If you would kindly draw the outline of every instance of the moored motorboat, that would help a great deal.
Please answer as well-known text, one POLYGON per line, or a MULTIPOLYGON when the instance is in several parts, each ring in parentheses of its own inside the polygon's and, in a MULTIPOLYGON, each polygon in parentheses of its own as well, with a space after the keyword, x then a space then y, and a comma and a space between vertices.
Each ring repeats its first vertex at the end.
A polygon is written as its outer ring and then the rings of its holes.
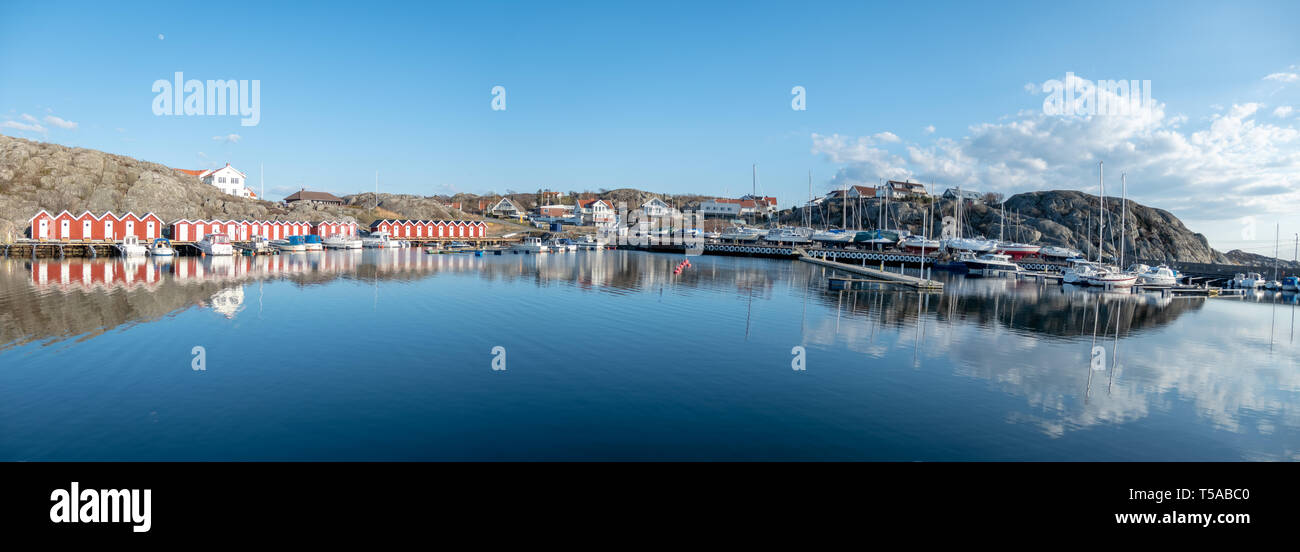
POLYGON ((825 230, 814 232, 811 237, 812 241, 834 245, 851 244, 856 236, 856 232, 847 232, 843 230, 834 229, 825 230))
POLYGON ((122 241, 117 244, 117 247, 123 257, 142 257, 147 254, 147 250, 145 246, 141 244, 136 236, 132 235, 126 235, 122 241))
POLYGON ((1130 272, 1137 274, 1139 283, 1147 285, 1166 286, 1172 286, 1177 284, 1178 280, 1178 273, 1164 264, 1154 267, 1149 267, 1140 264, 1130 268, 1130 272), (1133 268, 1140 268, 1145 266, 1145 270, 1133 270, 1133 268))
POLYGON ((986 275, 1009 272, 1013 273, 1019 271, 1019 266, 1012 262, 1010 255, 995 253, 987 253, 976 256, 970 253, 964 253, 959 255, 958 259, 965 264, 970 272, 986 275))
POLYGON ((759 229, 751 228, 740 226, 734 226, 728 228, 720 233, 719 239, 725 241, 753 242, 763 237, 764 232, 759 229))
POLYGON ((1045 259, 1054 260, 1063 260, 1082 256, 1079 251, 1064 247, 1054 246, 1044 246, 1039 251, 1039 255, 1045 259))
POLYGON ((326 237, 323 241, 323 246, 328 249, 361 249, 363 244, 361 239, 340 234, 326 237))
POLYGON ((763 236, 763 240, 775 243, 803 244, 811 242, 810 233, 806 229, 785 227, 771 229, 763 236))
POLYGON ((303 236, 290 236, 286 239, 282 240, 276 240, 271 243, 280 251, 292 253, 306 252, 306 245, 303 236))
POLYGON ((535 254, 548 253, 549 247, 541 241, 540 237, 525 237, 521 242, 512 245, 510 249, 514 253, 535 254))
POLYGON ((911 235, 904 238, 899 242, 899 246, 905 250, 913 253, 937 251, 941 248, 941 242, 937 240, 927 239, 925 237, 917 235, 911 235))
POLYGON ((311 234, 304 236, 303 244, 306 251, 321 251, 324 249, 322 241, 319 235, 311 234))
POLYGON ((1248 289, 1256 289, 1264 287, 1265 282, 1264 278, 1258 273, 1251 272, 1247 274, 1240 282, 1240 287, 1248 289))
POLYGON ((400 247, 399 243, 391 239, 390 235, 386 232, 382 231, 378 231, 370 234, 370 235, 361 239, 363 248, 391 248, 400 247))
POLYGON ((168 239, 159 237, 161 238, 156 238, 149 248, 149 255, 156 257, 169 257, 175 255, 175 251, 168 239))
POLYGON ((1296 276, 1287 276, 1282 279, 1281 283, 1283 291, 1300 291, 1300 279, 1296 276))
POLYGON ((200 251, 209 256, 228 256, 233 255, 233 247, 227 235, 223 233, 213 233, 207 235, 200 241, 196 245, 200 251))
POLYGON ((1104 267, 1086 278, 1088 285, 1096 286, 1106 288, 1124 288, 1133 286, 1138 281, 1138 276, 1118 269, 1114 267, 1104 267))
POLYGON ((1062 282, 1067 284, 1086 285, 1088 278, 1096 274, 1101 270, 1098 264, 1079 258, 1074 258, 1069 260, 1070 264, 1063 272, 1062 277, 1062 282))

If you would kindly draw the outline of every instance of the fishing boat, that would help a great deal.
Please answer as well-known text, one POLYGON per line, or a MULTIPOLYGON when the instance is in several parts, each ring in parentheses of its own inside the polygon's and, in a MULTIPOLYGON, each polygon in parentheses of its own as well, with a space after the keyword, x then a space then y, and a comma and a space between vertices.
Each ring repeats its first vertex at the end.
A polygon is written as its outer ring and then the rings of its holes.
POLYGON ((382 231, 377 231, 362 239, 361 241, 364 248, 393 248, 400 247, 398 243, 391 239, 390 235, 386 232, 382 231))
POLYGON ((169 257, 175 255, 175 251, 172 247, 170 241, 165 238, 156 238, 148 249, 149 255, 156 257, 169 257))
POLYGON ((268 253, 274 249, 270 242, 266 237, 259 235, 253 235, 247 242, 244 247, 246 253, 257 254, 264 254, 268 253))
POLYGON ((1012 262, 1010 255, 995 253, 986 253, 976 256, 970 253, 959 254, 958 259, 967 266, 970 273, 976 273, 986 275, 1009 272, 1013 273, 1019 271, 1019 266, 1012 262))
POLYGON ((576 244, 580 247, 588 249, 598 249, 607 245, 608 241, 604 236, 589 234, 585 234, 576 240, 576 244))
POLYGON ((1293 276, 1289 276, 1282 279, 1281 283, 1283 291, 1300 291, 1300 278, 1293 276))
POLYGON ((520 242, 512 245, 510 249, 512 252, 528 254, 540 254, 549 252, 549 247, 542 242, 541 238, 537 237, 526 237, 520 242))
POLYGON ((304 247, 306 251, 321 251, 324 249, 322 241, 319 235, 311 234, 304 237, 304 247))
POLYGON ((763 237, 763 230, 740 226, 734 226, 728 228, 720 233, 719 239, 726 241, 753 242, 763 237))
POLYGON ((557 252, 576 251, 578 246, 568 238, 556 238, 551 240, 547 244, 551 251, 557 252))
POLYGON ((200 251, 209 256, 228 256, 233 255, 233 247, 227 235, 223 233, 213 233, 207 235, 200 241, 196 245, 200 251))
POLYGON ((141 244, 136 236, 128 235, 116 246, 123 257, 142 257, 147 254, 147 250, 145 246, 141 244))
POLYGON ((271 244, 281 251, 294 253, 307 251, 304 236, 290 236, 286 239, 273 241, 271 244))
POLYGON ((900 247, 907 251, 917 253, 924 251, 927 252, 940 250, 941 242, 938 240, 928 239, 922 236, 916 235, 911 235, 902 239, 899 243, 900 247))
POLYGON ((1264 278, 1258 273, 1251 272, 1247 274, 1240 282, 1240 287, 1248 289, 1255 289, 1264 287, 1265 282, 1264 278))
POLYGON ((361 249, 363 246, 362 240, 354 237, 340 234, 328 237, 323 240, 323 246, 328 249, 361 249))
POLYGON ((770 230, 764 235, 763 240, 775 243, 789 243, 793 244, 808 243, 811 241, 810 233, 805 229, 785 227, 770 230))

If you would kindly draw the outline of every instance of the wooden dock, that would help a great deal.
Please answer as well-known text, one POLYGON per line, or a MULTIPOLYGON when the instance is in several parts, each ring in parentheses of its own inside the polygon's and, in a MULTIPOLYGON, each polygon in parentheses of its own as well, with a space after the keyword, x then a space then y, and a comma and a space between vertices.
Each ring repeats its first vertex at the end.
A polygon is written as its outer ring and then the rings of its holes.
POLYGON ((803 254, 798 260, 812 264, 818 265, 853 274, 866 276, 873 280, 908 286, 921 290, 943 290, 943 283, 938 281, 918 277, 900 273, 896 273, 863 266, 858 266, 815 258, 803 254))

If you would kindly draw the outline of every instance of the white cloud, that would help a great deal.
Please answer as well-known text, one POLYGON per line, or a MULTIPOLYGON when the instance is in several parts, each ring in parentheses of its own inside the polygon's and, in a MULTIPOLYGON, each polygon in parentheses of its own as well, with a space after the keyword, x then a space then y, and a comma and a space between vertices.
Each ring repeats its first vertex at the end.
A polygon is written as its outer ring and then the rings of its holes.
POLYGON ((37 124, 38 120, 30 114, 24 113, 20 116, 21 119, 30 123, 37 124))
POLYGON ((243 138, 239 135, 234 133, 222 136, 213 136, 212 140, 227 143, 237 143, 243 138))
POLYGON ((1292 73, 1279 72, 1270 74, 1264 77, 1263 80, 1268 80, 1282 82, 1293 82, 1300 81, 1300 74, 1292 73))
POLYGON ((899 137, 891 132, 885 131, 873 135, 873 138, 881 142, 890 143, 896 143, 902 141, 899 137))
POLYGON ((933 133, 937 130, 936 129, 933 125, 929 125, 925 127, 924 126, 923 132, 928 135, 933 133))
POLYGON ((38 124, 26 124, 16 121, 11 120, 0 123, 0 127, 32 132, 45 133, 47 129, 38 124))
POLYGON ((1287 118, 1294 112, 1294 108, 1291 106, 1280 106, 1273 110, 1273 116, 1280 118, 1287 118))
POLYGON ((75 129, 78 127, 78 123, 66 120, 56 116, 51 115, 47 115, 44 119, 45 122, 51 125, 65 129, 75 129))
POLYGON ((1217 220, 1264 214, 1287 215, 1300 200, 1300 131, 1260 120, 1262 104, 1252 103, 1234 104, 1190 129, 1183 115, 1166 115, 1165 105, 1153 100, 1153 105, 1130 116, 1115 115, 1056 117, 1034 110, 970 127, 962 138, 940 138, 928 144, 907 144, 897 153, 878 147, 870 138, 813 135, 813 151, 842 166, 834 179, 875 183, 878 178, 908 177, 926 182, 934 180, 939 189, 958 185, 971 190, 1012 193, 1051 189, 1080 189, 1096 194, 1098 161, 1105 161, 1109 190, 1118 191, 1118 174, 1126 171, 1130 198, 1174 212, 1182 219, 1217 220))

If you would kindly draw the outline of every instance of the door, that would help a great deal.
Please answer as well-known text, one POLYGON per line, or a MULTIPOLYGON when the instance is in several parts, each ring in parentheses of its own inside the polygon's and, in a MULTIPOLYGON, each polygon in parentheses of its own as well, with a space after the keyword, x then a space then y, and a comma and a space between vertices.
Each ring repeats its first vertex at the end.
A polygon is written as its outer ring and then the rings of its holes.
POLYGON ((176 239, 182 242, 189 241, 189 237, 188 232, 189 225, 184 223, 176 225, 177 233, 176 239))
POLYGON ((38 230, 38 239, 47 239, 49 231, 49 221, 44 219, 39 221, 38 230))
POLYGON ((113 223, 110 219, 104 222, 105 238, 111 240, 116 240, 113 223))
POLYGON ((92 225, 91 221, 87 220, 83 221, 82 230, 82 239, 88 240, 93 238, 92 233, 92 225))
POLYGON ((134 221, 127 220, 125 224, 125 229, 124 236, 131 236, 135 235, 134 232, 134 221))
POLYGON ((155 222, 151 221, 147 223, 146 232, 146 239, 151 240, 155 238, 155 222))
POLYGON ((60 223, 60 235, 61 239, 71 239, 70 232, 70 220, 62 220, 60 223))

